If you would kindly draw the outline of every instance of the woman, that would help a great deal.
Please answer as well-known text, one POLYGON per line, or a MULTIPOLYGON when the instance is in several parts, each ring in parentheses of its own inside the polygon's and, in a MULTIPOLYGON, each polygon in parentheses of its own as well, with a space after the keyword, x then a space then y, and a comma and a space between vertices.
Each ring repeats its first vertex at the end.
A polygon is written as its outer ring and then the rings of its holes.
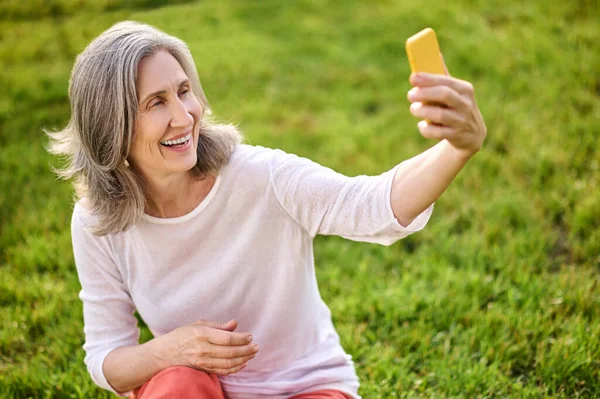
POLYGON ((469 83, 443 75, 411 75, 411 113, 422 120, 417 127, 425 137, 443 140, 434 147, 378 176, 345 177, 310 161, 275 150, 241 144, 241 136, 234 127, 209 122, 210 107, 203 93, 190 52, 182 41, 141 23, 121 22, 100 35, 77 57, 70 81, 71 121, 63 131, 52 133, 52 152, 67 156, 69 163, 60 175, 75 179, 78 198, 72 217, 72 238, 84 309, 86 365, 96 385, 121 395, 139 398, 186 397, 211 398, 358 398, 358 381, 351 358, 342 349, 327 306, 321 301, 315 277, 312 241, 317 234, 333 234, 356 240, 388 245, 424 227, 432 212, 432 205, 484 141, 486 129, 469 83), (144 319, 155 338, 140 345, 134 310, 144 319))

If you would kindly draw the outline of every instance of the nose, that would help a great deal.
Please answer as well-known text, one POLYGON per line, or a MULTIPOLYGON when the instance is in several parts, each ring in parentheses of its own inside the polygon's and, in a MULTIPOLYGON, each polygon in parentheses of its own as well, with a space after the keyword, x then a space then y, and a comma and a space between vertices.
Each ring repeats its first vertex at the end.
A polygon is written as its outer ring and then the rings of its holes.
POLYGON ((170 126, 174 128, 185 128, 194 124, 194 120, 192 115, 187 108, 184 102, 178 99, 172 103, 171 110, 171 117, 170 126))

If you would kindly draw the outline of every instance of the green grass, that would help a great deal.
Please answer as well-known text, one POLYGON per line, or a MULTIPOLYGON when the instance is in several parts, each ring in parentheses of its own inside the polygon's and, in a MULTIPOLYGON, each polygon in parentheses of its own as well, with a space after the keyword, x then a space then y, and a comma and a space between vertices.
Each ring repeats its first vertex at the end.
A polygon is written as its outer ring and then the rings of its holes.
POLYGON ((356 358, 364 398, 424 397, 524 397, 600 397, 600 57, 600 10, 596 1, 506 1, 501 4, 482 0, 426 3, 419 1, 205 1, 161 7, 168 1, 128 1, 84 2, 75 0, 9 1, 0 3, 0 367, 0 398, 106 398, 111 396, 93 386, 83 363, 82 310, 70 243, 71 185, 55 180, 49 165, 58 163, 44 151, 46 140, 41 128, 62 128, 69 119, 67 84, 74 58, 92 38, 118 20, 133 19, 153 24, 185 40, 191 46, 206 92, 218 118, 238 123, 251 143, 280 148, 308 157, 347 174, 377 174, 433 145, 419 135, 405 99, 409 70, 403 47, 404 39, 428 25, 436 29, 451 74, 472 81, 490 132, 485 145, 438 202, 428 229, 387 248, 322 236, 316 240, 316 262, 322 295, 331 308, 344 348, 356 358))

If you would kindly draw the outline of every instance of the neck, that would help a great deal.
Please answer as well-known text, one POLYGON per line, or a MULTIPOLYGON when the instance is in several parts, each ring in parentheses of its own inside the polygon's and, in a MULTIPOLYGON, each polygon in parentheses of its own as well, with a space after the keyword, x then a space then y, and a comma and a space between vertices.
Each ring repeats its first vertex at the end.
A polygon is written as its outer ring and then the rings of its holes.
POLYGON ((205 178, 201 179, 194 177, 190 171, 182 174, 156 179, 148 179, 145 186, 146 202, 145 212, 151 216, 162 218, 170 218, 182 216, 187 214, 197 207, 206 197, 210 191, 215 181, 215 177, 210 175, 205 178))

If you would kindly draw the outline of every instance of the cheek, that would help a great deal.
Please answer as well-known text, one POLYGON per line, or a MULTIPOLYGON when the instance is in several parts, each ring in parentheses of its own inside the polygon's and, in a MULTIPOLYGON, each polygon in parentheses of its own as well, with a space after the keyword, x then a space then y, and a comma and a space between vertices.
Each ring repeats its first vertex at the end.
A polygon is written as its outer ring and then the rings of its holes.
POLYGON ((168 119, 164 116, 162 112, 157 112, 150 115, 146 115, 140 118, 135 127, 131 153, 133 157, 139 158, 148 155, 149 152, 154 153, 159 152, 157 147, 161 138, 163 137, 167 126, 168 119))

